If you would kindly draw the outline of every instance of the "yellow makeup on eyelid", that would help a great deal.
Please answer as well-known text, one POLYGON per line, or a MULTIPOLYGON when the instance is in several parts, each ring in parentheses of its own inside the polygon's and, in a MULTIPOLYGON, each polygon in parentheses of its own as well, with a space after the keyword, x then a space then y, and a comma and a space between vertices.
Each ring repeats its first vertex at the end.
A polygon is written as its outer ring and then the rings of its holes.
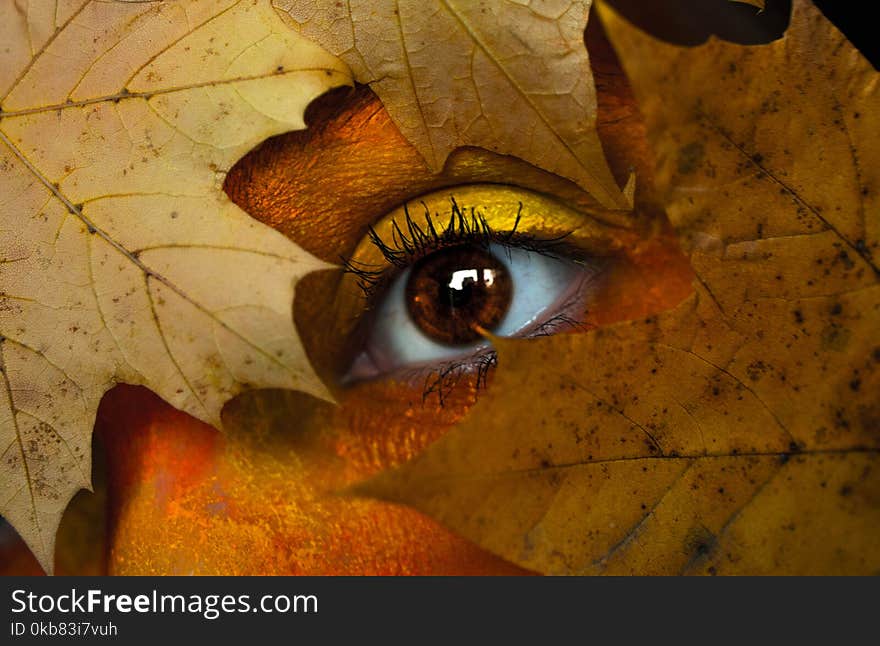
MULTIPOLYGON (((423 229, 427 228, 427 212, 439 234, 446 228, 452 214, 453 200, 466 218, 474 214, 497 235, 512 231, 542 239, 552 239, 566 236, 566 241, 579 246, 586 253, 600 257, 611 252, 617 245, 610 228, 584 213, 566 206, 554 199, 519 187, 495 184, 475 184, 439 190, 411 200, 390 212, 373 225, 373 229, 382 241, 395 241, 395 223, 406 235, 407 231, 407 210, 412 221, 423 229)), ((380 249, 366 235, 351 254, 350 261, 358 266, 381 268, 387 264, 380 249)))

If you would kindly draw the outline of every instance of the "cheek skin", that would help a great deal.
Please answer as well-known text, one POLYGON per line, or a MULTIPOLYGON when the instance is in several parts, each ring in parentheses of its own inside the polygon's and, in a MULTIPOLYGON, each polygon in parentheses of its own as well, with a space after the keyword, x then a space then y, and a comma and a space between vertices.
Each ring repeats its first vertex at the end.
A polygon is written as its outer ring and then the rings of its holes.
MULTIPOLYGON (((414 433, 413 422, 422 425, 430 418, 431 410, 416 411, 406 422, 378 411, 393 395, 385 387, 353 394, 349 404, 335 409, 315 401, 281 395, 269 403, 278 417, 257 416, 261 402, 232 404, 231 423, 223 435, 199 421, 174 410, 144 389, 119 386, 103 400, 98 430, 107 449, 112 510, 110 564, 111 574, 237 574, 317 575, 330 574, 524 574, 528 573, 473 546, 415 511, 381 502, 345 497, 340 490, 420 451, 433 433, 414 433), (300 426, 287 428, 288 406, 299 411, 300 426)), ((433 429, 439 433, 458 416, 443 414, 433 429)))

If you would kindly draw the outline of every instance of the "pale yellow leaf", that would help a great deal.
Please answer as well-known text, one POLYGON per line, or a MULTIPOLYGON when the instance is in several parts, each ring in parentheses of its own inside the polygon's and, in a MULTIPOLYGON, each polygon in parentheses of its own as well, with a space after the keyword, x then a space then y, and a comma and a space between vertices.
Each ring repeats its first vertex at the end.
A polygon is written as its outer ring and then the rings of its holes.
POLYGON ((223 403, 246 387, 283 387, 328 397, 304 354, 290 314, 298 278, 325 265, 270 228, 260 224, 231 203, 221 189, 225 173, 237 159, 268 136, 304 127, 303 113, 310 100, 328 89, 351 81, 344 63, 286 27, 268 3, 221 0, 162 3, 118 3, 71 1, 21 3, 0 1, 0 287, 0 513, 16 527, 46 569, 51 570, 55 531, 66 504, 78 489, 90 486, 90 436, 97 405, 104 392, 118 382, 146 385, 174 406, 218 427, 223 403))
POLYGON ((448 155, 459 146, 475 146, 518 157, 578 183, 607 208, 629 208, 630 201, 617 186, 608 167, 596 130, 596 93, 583 36, 591 0, 557 0, 537 3, 512 0, 495 0, 477 3, 464 0, 401 0, 397 2, 273 0, 275 4, 301 31, 350 64, 356 80, 372 87, 399 128, 436 171, 443 167, 448 155))

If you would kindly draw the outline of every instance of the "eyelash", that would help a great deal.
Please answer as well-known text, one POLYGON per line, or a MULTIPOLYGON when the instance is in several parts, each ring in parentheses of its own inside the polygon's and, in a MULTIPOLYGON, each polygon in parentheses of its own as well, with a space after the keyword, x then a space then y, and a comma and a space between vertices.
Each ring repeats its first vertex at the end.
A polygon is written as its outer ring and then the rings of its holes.
MULTIPOLYGON (((476 373, 474 383, 475 389, 480 390, 486 386, 488 375, 497 364, 497 351, 487 348, 468 357, 445 363, 430 369, 425 376, 422 399, 423 403, 432 395, 436 395, 440 406, 444 405, 446 396, 452 391, 462 377, 476 373)), ((585 331, 590 328, 584 324, 564 315, 557 315, 542 324, 535 330, 530 333, 526 338, 531 338, 551 335, 561 330, 576 328, 585 331)), ((424 370, 413 372, 414 377, 424 374, 424 370)), ((562 307, 567 307, 571 302, 562 307)))
MULTIPOLYGON (((374 302, 378 300, 387 285, 393 281, 397 274, 428 254, 447 248, 467 244, 488 248, 490 243, 498 243, 553 257, 564 257, 575 262, 590 263, 590 259, 582 250, 566 241, 573 231, 553 238, 543 238, 517 231, 522 217, 523 203, 519 203, 514 223, 509 231, 501 232, 495 231, 475 207, 461 208, 454 197, 450 197, 450 215, 445 224, 438 227, 439 214, 432 215, 426 204, 422 201, 424 225, 420 226, 411 215, 408 205, 403 206, 405 217, 404 228, 393 220, 391 240, 384 240, 372 226, 368 229, 368 239, 380 252, 389 266, 381 268, 360 263, 348 258, 342 257, 344 271, 354 275, 367 303, 366 311, 370 311, 374 302)), ((488 347, 470 356, 432 367, 425 375, 425 369, 415 369, 412 378, 424 376, 422 402, 436 394, 440 407, 462 377, 476 373, 474 387, 479 390, 485 386, 489 372, 497 365, 497 352, 488 347)), ((529 337, 546 336, 568 328, 584 328, 584 324, 564 315, 557 315, 540 325, 529 337)), ((572 301, 563 305, 561 309, 566 310, 574 301, 574 296, 572 301)))
POLYGON ((450 216, 444 227, 435 224, 440 214, 432 214, 423 201, 425 225, 420 226, 411 215, 408 205, 404 205, 406 233, 396 220, 392 222, 392 237, 390 241, 385 241, 371 225, 368 230, 368 238, 393 270, 364 265, 343 257, 342 261, 345 272, 356 276, 358 285, 369 303, 375 300, 377 296, 396 274, 428 254, 447 248, 467 244, 488 248, 489 244, 494 242, 553 257, 564 256, 574 261, 588 262, 586 258, 578 258, 582 253, 575 247, 564 242, 571 232, 549 239, 519 232, 518 227, 522 217, 523 205, 520 201, 513 227, 507 232, 496 232, 474 206, 464 210, 460 207, 454 197, 450 197, 450 216))

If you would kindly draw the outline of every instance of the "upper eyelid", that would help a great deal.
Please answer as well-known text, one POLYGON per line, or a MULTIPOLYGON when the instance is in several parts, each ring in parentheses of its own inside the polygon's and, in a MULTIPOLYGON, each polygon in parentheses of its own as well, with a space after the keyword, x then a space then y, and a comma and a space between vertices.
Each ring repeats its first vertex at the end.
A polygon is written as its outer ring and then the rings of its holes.
MULTIPOLYGON (((631 230, 606 221, 590 210, 575 206, 555 195, 551 195, 513 184, 482 184, 476 183, 444 188, 406 200, 385 214, 367 228, 359 243, 348 257, 355 260, 358 256, 358 251, 374 233, 382 240, 394 240, 393 226, 407 239, 412 239, 411 223, 424 230, 433 222, 435 227, 440 226, 443 234, 453 229, 448 224, 456 208, 466 220, 480 219, 491 222, 491 228, 498 232, 519 230, 519 220, 526 217, 531 218, 535 211, 556 211, 565 213, 569 222, 577 220, 575 224, 567 224, 564 228, 565 236, 577 230, 582 238, 605 239, 631 230), (511 221, 511 226, 498 226, 495 222, 497 215, 486 216, 486 211, 502 200, 509 203, 504 206, 508 212, 505 217, 511 221), (499 194, 507 193, 508 197, 499 199, 499 194), (496 203, 487 207, 487 201, 496 203)), ((455 230, 461 230, 460 226, 456 224, 455 230)))
POLYGON ((549 255, 563 257, 576 261, 584 261, 596 255, 594 248, 584 249, 583 238, 588 238, 592 242, 608 237, 612 229, 589 214, 577 211, 556 200, 519 187, 498 185, 465 185, 452 190, 436 191, 417 200, 408 201, 382 218, 378 224, 385 224, 382 232, 377 225, 372 225, 354 253, 341 259, 347 272, 358 277, 362 287, 369 287, 363 282, 374 283, 391 267, 403 269, 430 252, 456 244, 469 242, 484 244, 495 242, 549 255), (534 205, 525 206, 523 199, 540 200, 542 208, 566 213, 569 220, 576 220, 563 229, 552 234, 534 232, 534 227, 529 227, 524 231, 520 226, 525 211, 529 211, 534 205), (457 198, 462 192, 477 193, 476 198, 479 203, 482 192, 494 194, 500 191, 512 193, 505 216, 510 225, 499 227, 492 222, 497 216, 487 217, 480 205, 462 205, 457 198), (380 262, 364 262, 359 258, 358 249, 363 249, 366 241, 381 255, 380 262), (573 242, 568 238, 583 228, 592 230, 578 242, 573 242), (443 215, 436 209, 437 195, 441 195, 449 215, 443 215), (432 197, 435 208, 433 212, 425 201, 432 197), (422 211, 414 216, 413 211, 422 211))

